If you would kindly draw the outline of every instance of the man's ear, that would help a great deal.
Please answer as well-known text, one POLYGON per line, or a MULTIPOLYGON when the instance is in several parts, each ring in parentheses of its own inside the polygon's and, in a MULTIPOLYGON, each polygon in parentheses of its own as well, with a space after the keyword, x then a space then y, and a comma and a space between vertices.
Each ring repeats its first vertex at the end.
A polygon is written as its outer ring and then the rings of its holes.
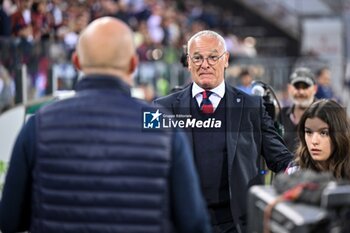
POLYGON ((130 74, 134 73, 134 72, 138 66, 139 62, 139 59, 137 54, 134 54, 131 58, 130 62, 129 67, 128 73, 130 74))
POLYGON ((72 53, 71 60, 76 69, 81 70, 81 67, 78 55, 76 51, 75 51, 72 53))
POLYGON ((230 54, 229 52, 226 52, 226 53, 225 57, 226 55, 225 68, 228 68, 229 64, 229 60, 230 54))

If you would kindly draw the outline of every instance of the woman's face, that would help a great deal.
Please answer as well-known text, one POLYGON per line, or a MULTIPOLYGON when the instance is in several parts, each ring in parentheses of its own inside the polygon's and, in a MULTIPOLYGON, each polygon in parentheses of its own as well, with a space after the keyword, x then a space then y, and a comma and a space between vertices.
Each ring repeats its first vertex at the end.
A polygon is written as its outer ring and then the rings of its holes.
POLYGON ((316 117, 314 118, 308 118, 305 122, 305 139, 307 146, 309 152, 313 160, 321 163, 327 161, 330 157, 333 151, 333 145, 329 133, 329 128, 328 124, 323 121, 320 118, 316 117))

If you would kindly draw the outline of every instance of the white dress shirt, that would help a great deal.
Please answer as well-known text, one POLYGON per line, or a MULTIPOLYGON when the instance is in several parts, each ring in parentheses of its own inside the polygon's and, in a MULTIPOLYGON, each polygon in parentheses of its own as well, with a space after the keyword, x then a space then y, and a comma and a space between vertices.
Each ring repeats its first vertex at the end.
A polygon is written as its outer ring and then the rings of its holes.
MULTIPOLYGON (((209 97, 209 99, 211 102, 215 111, 218 106, 220 102, 221 98, 223 98, 225 93, 225 84, 224 79, 221 84, 214 88, 210 90, 212 93, 209 97)), ((199 86, 194 82, 192 86, 192 98, 195 97, 199 107, 201 103, 203 98, 202 93, 205 90, 199 86)))

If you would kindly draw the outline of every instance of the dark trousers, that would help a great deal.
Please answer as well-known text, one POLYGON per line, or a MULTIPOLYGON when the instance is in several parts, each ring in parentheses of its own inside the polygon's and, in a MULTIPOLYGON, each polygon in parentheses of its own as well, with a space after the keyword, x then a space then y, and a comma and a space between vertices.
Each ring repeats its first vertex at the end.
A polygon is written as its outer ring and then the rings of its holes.
POLYGON ((234 222, 227 222, 227 223, 212 225, 213 233, 237 233, 236 229, 233 223, 234 222))

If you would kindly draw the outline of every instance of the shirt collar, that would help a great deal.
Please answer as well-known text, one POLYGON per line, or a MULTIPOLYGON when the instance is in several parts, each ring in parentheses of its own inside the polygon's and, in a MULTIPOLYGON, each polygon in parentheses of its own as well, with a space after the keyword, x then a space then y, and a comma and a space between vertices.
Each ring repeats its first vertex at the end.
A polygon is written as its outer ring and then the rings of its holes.
MULTIPOLYGON (((216 87, 212 89, 209 90, 214 93, 221 98, 223 98, 225 93, 225 84, 224 79, 221 84, 216 87)), ((192 90, 192 97, 194 97, 201 93, 205 90, 199 86, 199 85, 194 82, 193 81, 192 90)))

